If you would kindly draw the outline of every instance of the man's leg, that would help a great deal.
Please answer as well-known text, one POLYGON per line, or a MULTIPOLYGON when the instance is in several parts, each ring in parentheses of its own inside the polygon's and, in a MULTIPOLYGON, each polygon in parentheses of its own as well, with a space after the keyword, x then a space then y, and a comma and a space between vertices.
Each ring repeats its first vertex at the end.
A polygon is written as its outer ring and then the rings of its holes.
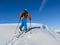
POLYGON ((27 30, 27 25, 28 24, 24 23, 24 31, 26 34, 27 30))
POLYGON ((20 31, 22 31, 23 23, 21 23, 20 28, 19 26, 20 31))

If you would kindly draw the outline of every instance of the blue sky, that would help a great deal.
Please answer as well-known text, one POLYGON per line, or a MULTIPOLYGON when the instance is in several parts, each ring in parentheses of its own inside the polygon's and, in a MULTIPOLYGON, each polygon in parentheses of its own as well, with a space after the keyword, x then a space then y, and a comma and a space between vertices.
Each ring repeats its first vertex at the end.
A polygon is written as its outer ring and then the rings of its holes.
POLYGON ((18 19, 19 13, 25 9, 27 9, 29 12, 32 18, 32 22, 35 23, 39 23, 48 25, 54 28, 59 28, 60 26, 60 19, 59 21, 60 17, 60 0, 0 0, 0 23, 17 23, 18 21, 18 19))

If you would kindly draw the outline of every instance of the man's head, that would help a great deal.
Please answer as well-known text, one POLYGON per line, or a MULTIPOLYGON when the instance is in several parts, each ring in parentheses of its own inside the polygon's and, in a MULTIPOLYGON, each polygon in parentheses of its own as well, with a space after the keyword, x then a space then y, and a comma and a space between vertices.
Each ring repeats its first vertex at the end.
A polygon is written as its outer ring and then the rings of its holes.
POLYGON ((24 9, 24 12, 28 13, 27 9, 24 9))

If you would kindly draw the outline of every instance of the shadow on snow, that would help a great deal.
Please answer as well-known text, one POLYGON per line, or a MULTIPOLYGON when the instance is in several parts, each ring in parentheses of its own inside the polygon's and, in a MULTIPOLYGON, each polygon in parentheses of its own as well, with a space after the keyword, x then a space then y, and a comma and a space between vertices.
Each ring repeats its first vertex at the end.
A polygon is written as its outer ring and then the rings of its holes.
POLYGON ((33 29, 40 29, 39 25, 38 27, 32 27, 28 29, 28 32, 32 30, 33 29))

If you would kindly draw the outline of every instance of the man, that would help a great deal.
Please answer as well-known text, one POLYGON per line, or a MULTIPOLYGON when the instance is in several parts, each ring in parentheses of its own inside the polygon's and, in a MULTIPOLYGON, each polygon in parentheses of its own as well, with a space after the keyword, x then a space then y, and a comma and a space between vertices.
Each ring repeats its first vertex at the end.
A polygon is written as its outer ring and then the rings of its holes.
POLYGON ((21 12, 19 16, 21 23, 20 27, 19 28, 21 32, 22 30, 23 25, 24 26, 24 30, 23 30, 26 34, 27 30, 27 17, 31 22, 31 17, 27 10, 26 9, 22 12, 21 12))

